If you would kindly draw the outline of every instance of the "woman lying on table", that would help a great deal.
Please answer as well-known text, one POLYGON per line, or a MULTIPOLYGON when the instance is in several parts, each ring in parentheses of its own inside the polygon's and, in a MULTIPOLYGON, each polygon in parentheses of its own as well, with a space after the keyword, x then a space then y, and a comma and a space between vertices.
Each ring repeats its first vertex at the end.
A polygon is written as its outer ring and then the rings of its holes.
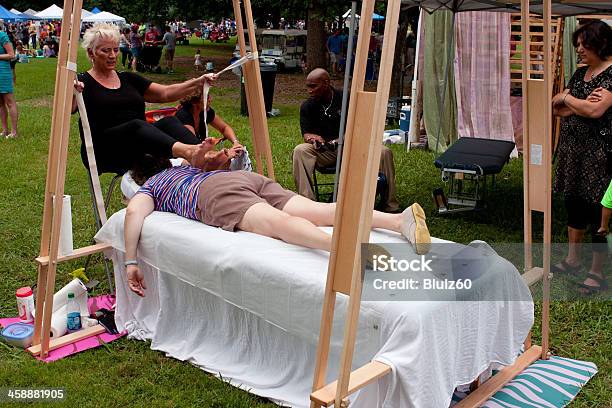
MULTIPOLYGON (((305 247, 330 251, 333 237, 316 226, 333 226, 335 214, 335 204, 315 202, 283 188, 277 183, 259 174, 243 171, 230 172, 223 170, 207 171, 189 166, 170 167, 169 161, 148 156, 143 163, 132 171, 132 176, 142 187, 129 203, 125 220, 126 265, 130 290, 144 297, 145 281, 136 261, 138 243, 144 219, 154 211, 170 212, 230 231, 240 230, 255 233, 305 247)), ((401 233, 415 248, 417 254, 426 254, 429 250, 431 241, 423 210, 419 204, 415 203, 400 214, 391 214, 373 211, 372 228, 382 228, 401 233)), ((205 153, 205 168, 224 168, 236 152, 233 148, 220 151, 209 151, 205 153)))

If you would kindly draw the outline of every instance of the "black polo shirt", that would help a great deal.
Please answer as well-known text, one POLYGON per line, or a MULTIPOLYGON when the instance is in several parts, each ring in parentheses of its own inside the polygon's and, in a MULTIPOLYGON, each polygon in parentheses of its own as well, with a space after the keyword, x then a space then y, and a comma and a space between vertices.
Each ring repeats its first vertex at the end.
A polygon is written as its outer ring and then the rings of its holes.
POLYGON ((300 109, 300 125, 302 135, 309 133, 320 135, 327 142, 337 139, 339 135, 342 101, 342 90, 337 90, 332 88, 333 92, 333 99, 330 104, 326 103, 310 98, 303 102, 300 109))

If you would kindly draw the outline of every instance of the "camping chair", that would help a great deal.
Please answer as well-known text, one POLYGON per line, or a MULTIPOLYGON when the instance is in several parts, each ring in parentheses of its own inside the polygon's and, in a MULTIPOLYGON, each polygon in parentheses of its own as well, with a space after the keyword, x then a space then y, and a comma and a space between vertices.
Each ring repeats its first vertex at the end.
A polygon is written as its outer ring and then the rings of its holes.
POLYGON ((319 182, 317 179, 317 172, 318 172, 324 175, 330 175, 335 174, 336 170, 335 164, 332 166, 322 167, 316 166, 312 176, 312 180, 311 187, 313 188, 315 195, 315 200, 321 202, 324 198, 326 202, 332 202, 334 182, 319 182), (323 187, 327 190, 330 186, 332 189, 328 192, 321 192, 319 187, 323 187))
MULTIPOLYGON (((86 109, 83 98, 81 93, 75 93, 82 125, 80 128, 86 149, 88 165, 86 169, 88 173, 88 177, 93 209, 97 229, 98 231, 107 220, 106 212, 114 189, 122 175, 116 173, 110 184, 106 194, 106 198, 103 200, 99 176, 95 156, 89 123, 86 109)), ((105 256, 103 256, 104 269, 108 280, 110 292, 114 293, 113 277, 112 270, 105 256)), ((91 259, 92 254, 87 257, 84 268, 87 270, 91 259)))
MULTIPOLYGON (((97 203, 93 177, 90 168, 87 168, 89 189, 91 197, 93 210, 96 226, 96 230, 100 229, 106 220, 106 215, 105 213, 110 203, 111 198, 115 188, 121 180, 122 174, 115 174, 112 179, 106 193, 103 203, 104 215, 101 214, 97 203)), ((113 277, 112 272, 112 268, 109 264, 109 260, 103 255, 103 262, 105 271, 109 284, 110 292, 114 293, 113 277)), ((91 258, 95 254, 90 254, 86 259, 84 267, 85 271, 87 271, 91 258)), ((96 172, 96 176, 99 184, 99 178, 96 172)))
MULTIPOLYGON (((336 165, 323 167, 316 166, 313 173, 311 186, 314 191, 316 201, 333 202, 333 194, 334 182, 319 182, 317 179, 317 172, 318 172, 324 175, 328 175, 335 174, 336 170, 336 165), (331 191, 320 192, 320 187, 324 187, 326 189, 331 187, 331 191)), ((388 194, 388 183, 384 173, 379 172, 377 177, 376 196, 376 202, 375 209, 381 210, 386 198, 388 194)))

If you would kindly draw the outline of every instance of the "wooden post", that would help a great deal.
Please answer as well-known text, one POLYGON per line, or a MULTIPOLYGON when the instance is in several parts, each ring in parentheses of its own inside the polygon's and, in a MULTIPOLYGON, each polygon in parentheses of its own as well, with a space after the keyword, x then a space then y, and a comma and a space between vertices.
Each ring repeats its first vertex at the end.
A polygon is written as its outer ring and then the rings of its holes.
POLYGON ((524 272, 527 272, 533 268, 532 241, 532 218, 529 194, 529 176, 530 146, 528 122, 529 118, 528 112, 527 91, 527 82, 530 77, 530 58, 531 60, 530 46, 529 1, 522 3, 521 12, 521 29, 522 51, 521 56, 522 60, 522 112, 523 134, 523 174, 524 180, 523 184, 524 194, 524 272))
MULTIPOLYGON (((49 153, 47 167, 46 187, 45 189, 40 251, 40 256, 48 256, 49 252, 51 225, 53 214, 53 197, 56 187, 56 179, 54 176, 57 171, 58 162, 56 159, 58 155, 59 144, 56 140, 57 134, 54 130, 58 121, 59 110, 55 109, 58 99, 62 72, 59 66, 66 64, 68 48, 68 38, 62 32, 56 69, 56 77, 54 91, 54 109, 52 113, 51 132, 49 142, 49 153)), ((39 266, 38 270, 37 293, 36 299, 45 299, 48 268, 39 266)), ((42 320, 38 317, 43 315, 43 308, 44 302, 37 300, 36 309, 35 330, 33 338, 34 345, 40 343, 42 326, 42 320)), ((67 18, 70 14, 72 1, 68 0, 64 5, 63 18, 67 18)))
MULTIPOLYGON (((339 192, 325 294, 311 402, 312 407, 328 406, 333 403, 337 407, 345 406, 348 395, 372 381, 390 372, 391 367, 379 362, 372 362, 351 373, 351 369, 358 322, 363 278, 361 264, 361 245, 369 242, 376 182, 381 150, 380 136, 383 131, 390 85, 392 64, 382 64, 376 92, 365 92, 364 87, 368 48, 374 9, 374 0, 364 0, 362 4, 360 26, 351 95, 347 121, 344 153, 340 175, 339 192), (338 381, 324 387, 327 368, 336 294, 340 292, 350 296, 345 325, 338 381)), ((401 0, 390 0, 388 4, 381 61, 393 61, 401 0)))
POLYGON ((57 64, 54 104, 50 140, 50 151, 48 163, 46 189, 44 202, 43 223, 41 237, 41 256, 49 256, 48 266, 40 265, 37 292, 37 312, 35 322, 34 344, 41 344, 41 356, 45 357, 48 353, 52 308, 59 243, 62 206, 62 201, 64 190, 72 98, 71 90, 76 71, 76 54, 78 45, 82 0, 66 0, 64 6, 62 31, 60 39, 60 48, 57 64))
POLYGON ((93 245, 75 250, 73 254, 58 256, 60 235, 62 206, 66 171, 74 79, 76 75, 76 65, 80 31, 82 0, 66 0, 64 4, 61 37, 56 72, 56 78, 49 147, 49 151, 41 236, 40 256, 36 258, 38 265, 37 298, 33 348, 43 359, 51 349, 59 344, 69 344, 92 335, 93 331, 100 332, 101 328, 80 331, 54 340, 54 344, 50 347, 50 332, 56 271, 58 263, 108 249, 109 245, 103 244, 93 245))
POLYGON ((548 358, 549 336, 550 281, 552 206, 552 117, 552 80, 551 9, 550 0, 545 0, 543 4, 543 79, 532 79, 530 72, 530 48, 531 36, 529 21, 529 0, 523 0, 521 11, 522 15, 523 71, 523 122, 524 156, 523 160, 524 178, 524 228, 525 276, 536 277, 530 280, 531 284, 541 279, 543 284, 542 317, 542 358, 548 358), (543 231, 543 267, 533 267, 533 246, 532 217, 533 210, 544 214, 543 231))
MULTIPOLYGON (((249 121, 252 132, 257 173, 264 174, 264 162, 267 172, 267 176, 274 180, 275 176, 273 166, 272 157, 263 92, 263 87, 261 81, 259 62, 258 58, 248 62, 242 66, 243 73, 245 81, 245 90, 249 115, 249 121)), ((244 56, 246 52, 246 43, 244 34, 243 19, 240 4, 240 0, 232 0, 236 22, 238 35, 238 40, 241 56, 244 56)), ((252 54, 257 55, 257 48, 250 0, 244 0, 245 14, 250 46, 252 54)))
POLYGON ((552 61, 551 40, 551 0, 544 0, 543 4, 544 20, 544 46, 545 50, 544 57, 545 111, 546 128, 545 129, 545 137, 543 149, 543 162, 545 176, 544 193, 546 197, 545 202, 544 214, 543 241, 543 267, 544 271, 543 276, 542 325, 542 344, 541 359, 548 359, 549 346, 550 294, 550 278, 551 250, 552 220, 551 216, 552 210, 552 139, 553 135, 552 122, 552 102, 553 76, 551 66, 552 61))
POLYGON ((423 31, 422 26, 425 20, 424 17, 424 11, 421 9, 419 13, 418 26, 416 37, 416 45, 412 84, 411 101, 410 124, 408 141, 406 149, 408 151, 412 142, 418 143, 420 136, 420 119, 422 111, 422 82, 418 75, 419 66, 421 62, 419 56, 419 50, 421 46, 422 36, 423 31))

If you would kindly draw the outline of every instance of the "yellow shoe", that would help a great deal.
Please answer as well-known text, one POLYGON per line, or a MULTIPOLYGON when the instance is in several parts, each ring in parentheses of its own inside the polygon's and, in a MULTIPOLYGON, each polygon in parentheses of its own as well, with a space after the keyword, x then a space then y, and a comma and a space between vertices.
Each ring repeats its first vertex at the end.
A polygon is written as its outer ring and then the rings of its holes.
POLYGON ((402 235, 412 244, 415 249, 416 253, 420 255, 428 253, 431 247, 431 237, 425 221, 426 217, 423 208, 417 203, 415 203, 404 210, 402 214, 403 219, 401 229, 402 235))

